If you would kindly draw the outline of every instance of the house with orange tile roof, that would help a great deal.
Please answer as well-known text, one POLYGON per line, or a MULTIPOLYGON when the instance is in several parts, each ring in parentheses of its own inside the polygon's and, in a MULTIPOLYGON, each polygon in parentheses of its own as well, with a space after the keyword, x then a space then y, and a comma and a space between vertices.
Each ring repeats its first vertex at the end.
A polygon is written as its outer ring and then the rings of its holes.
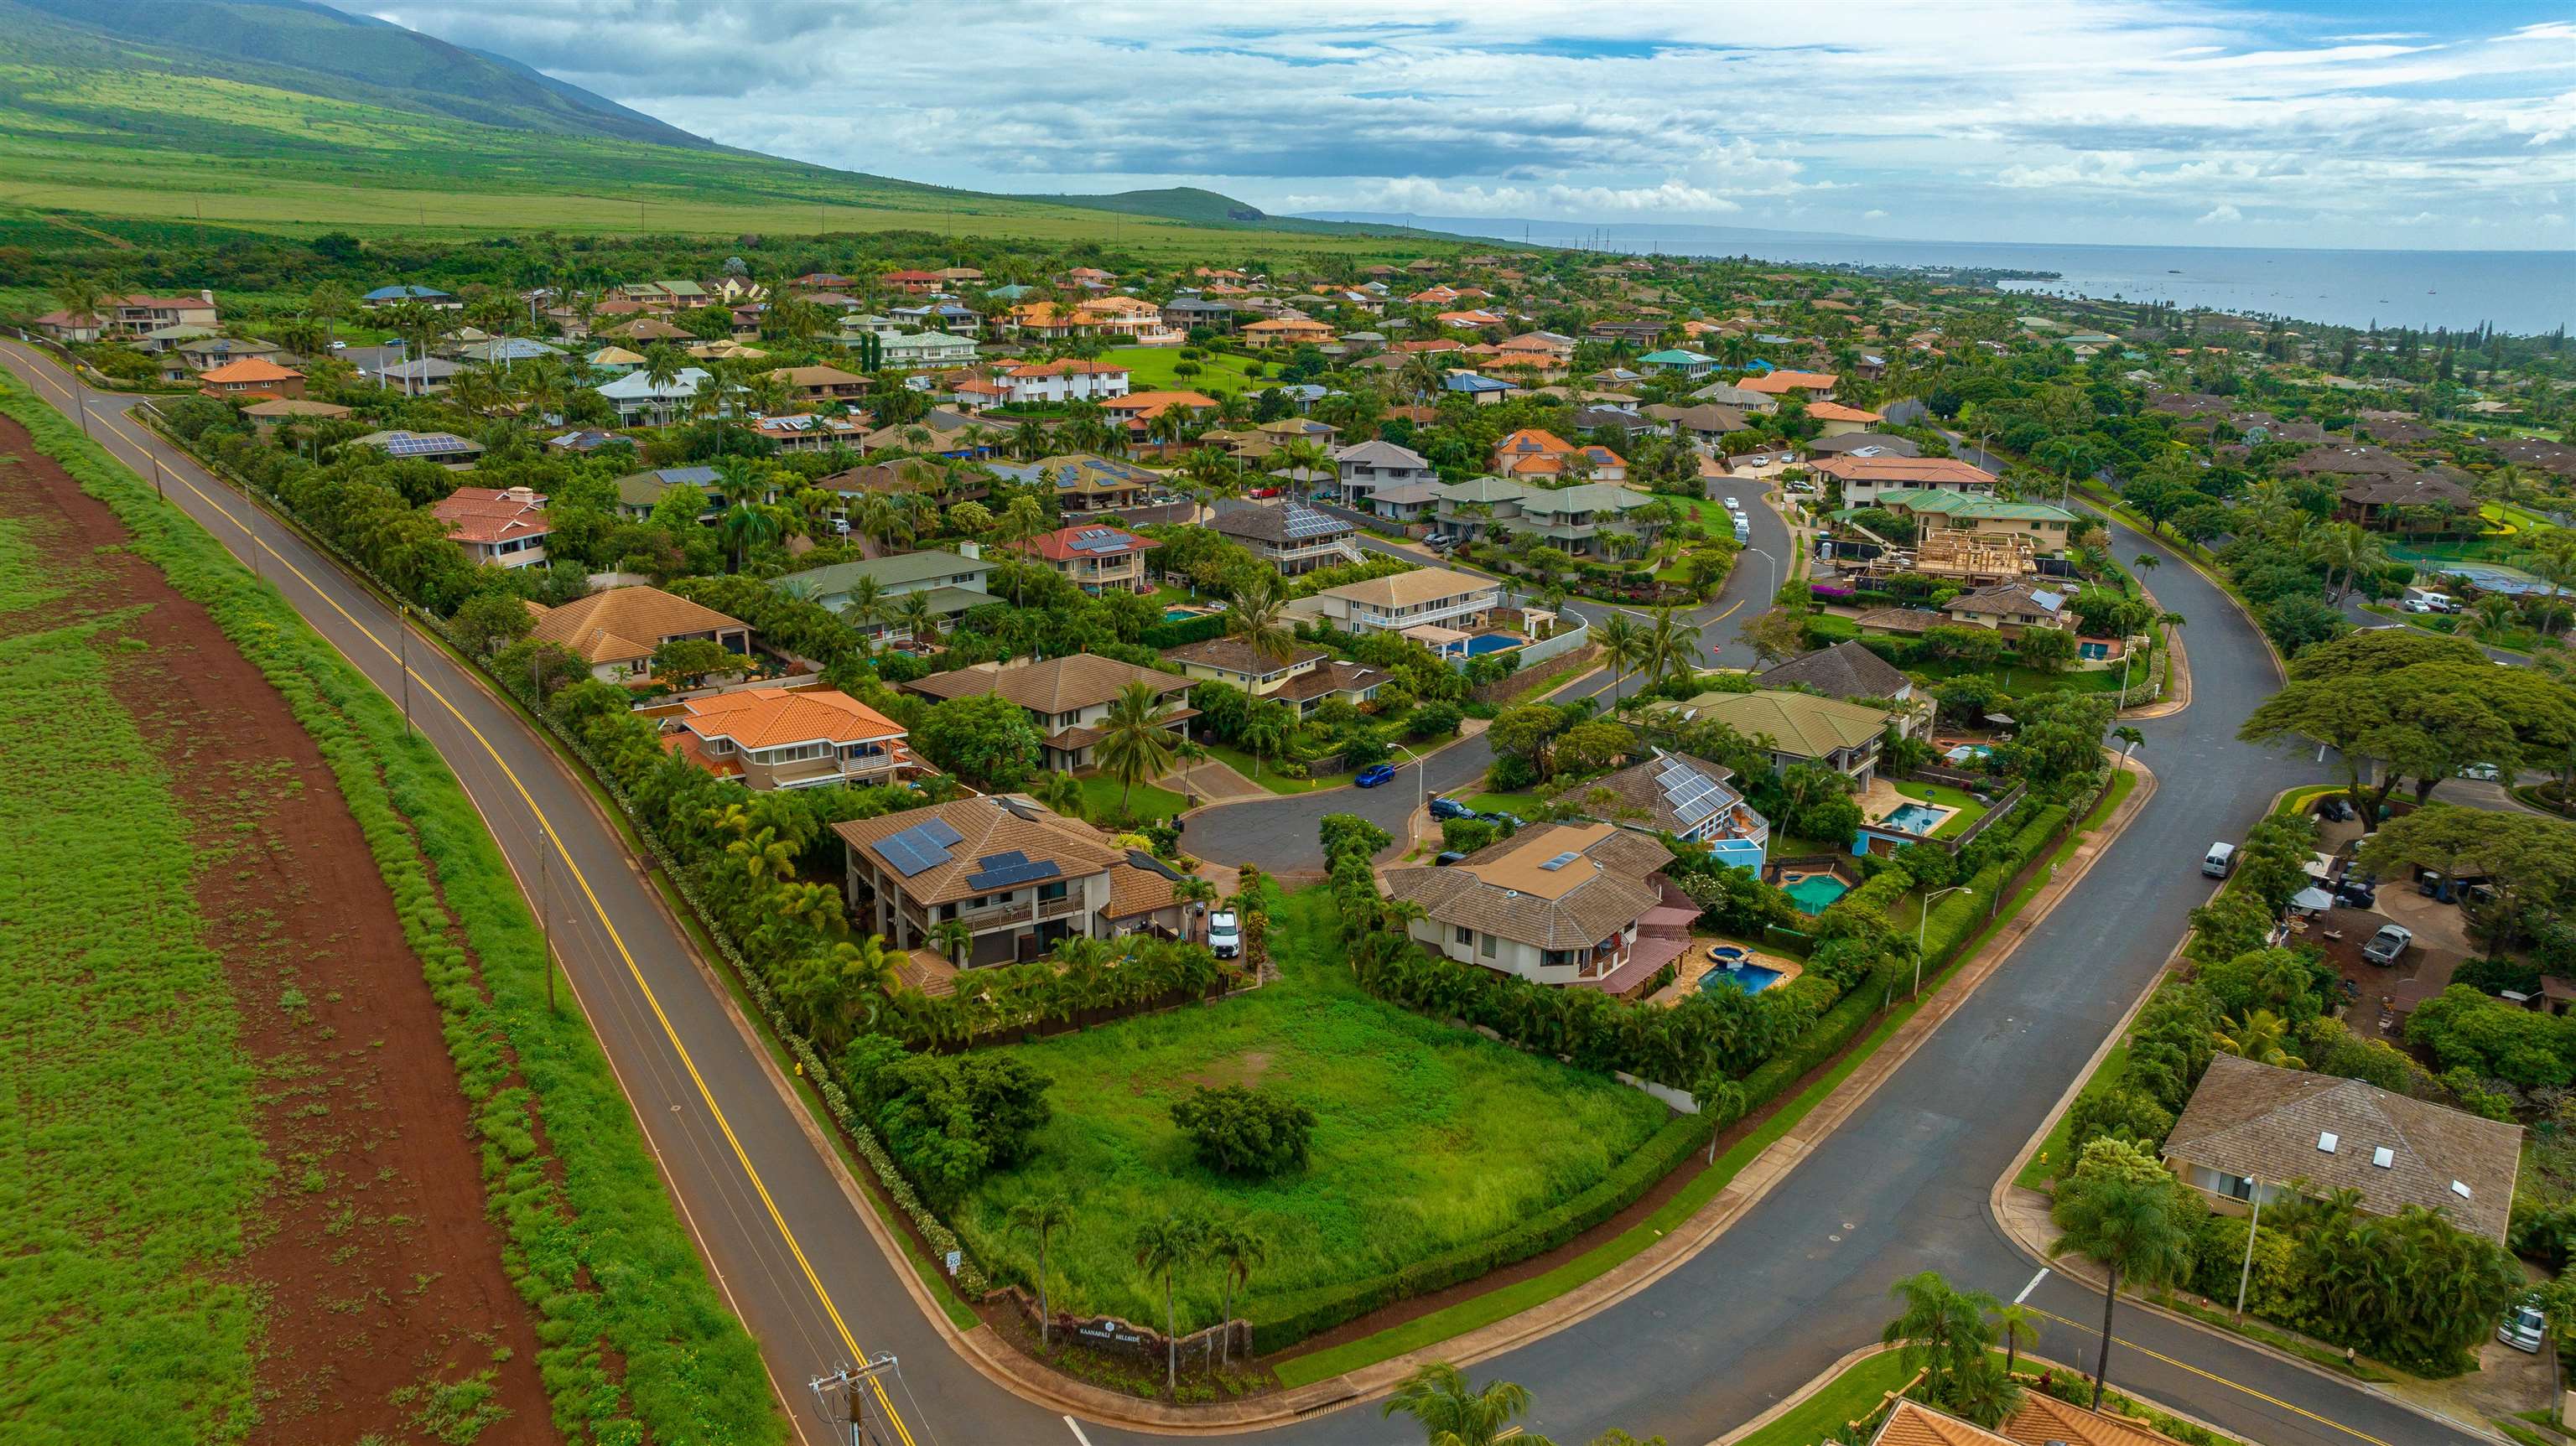
POLYGON ((926 676, 904 685, 905 691, 944 700, 970 696, 998 695, 1022 708, 1041 735, 1041 759, 1048 768, 1070 770, 1088 766, 1094 761, 1092 750, 1102 737, 1101 723, 1128 686, 1141 682, 1167 702, 1165 731, 1186 740, 1188 719, 1198 716, 1183 697, 1192 685, 1191 678, 1091 654, 1074 654, 1035 662, 1003 663, 989 662, 926 676))
POLYGON ((685 700, 676 716, 666 719, 662 743, 668 750, 720 776, 737 778, 754 790, 789 789, 837 783, 864 785, 894 782, 926 767, 905 745, 906 730, 869 706, 834 689, 795 690, 763 686, 685 700))
POLYGON ((556 607, 527 603, 535 622, 530 637, 565 648, 589 664, 595 679, 622 684, 649 676, 651 654, 663 643, 687 639, 710 640, 732 653, 748 656, 753 634, 747 623, 649 585, 609 588, 556 607))
POLYGON ((1091 333, 1097 326, 1082 313, 1050 301, 1035 301, 1014 305, 1000 318, 999 327, 1023 336, 1056 339, 1091 333))
POLYGON ((546 561, 544 540, 551 530, 545 515, 546 497, 522 485, 504 489, 462 486, 430 506, 431 514, 447 525, 449 538, 460 546, 472 563, 514 568, 541 565, 546 561))
POLYGON ((2037 1390, 2024 1389, 2021 1402, 1997 1429, 1989 1430, 1912 1399, 1901 1398, 1893 1402, 1877 1431, 1866 1438, 1866 1446, 2179 1446, 2175 1439, 2131 1418, 2076 1406, 2037 1390))
POLYGON ((1130 393, 1102 404, 1107 419, 1126 427, 1132 443, 1145 441, 1149 425, 1155 418, 1177 411, 1183 419, 1202 415, 1219 405, 1215 398, 1194 391, 1178 390, 1158 390, 1130 393))
POLYGON ((1327 324, 1300 316, 1289 315, 1266 319, 1242 327, 1239 332, 1247 344, 1257 349, 1270 347, 1328 343, 1335 339, 1335 331, 1327 324))
POLYGON ((1878 412, 1821 400, 1807 404, 1807 415, 1823 424, 1819 436, 1831 437, 1866 431, 1885 423, 1885 417, 1878 412))
POLYGON ((1568 459, 1578 454, 1584 459, 1574 470, 1588 470, 1589 479, 1596 482, 1624 482, 1628 465, 1623 457, 1605 446, 1591 445, 1579 447, 1543 429, 1530 428, 1511 433, 1496 444, 1493 470, 1498 477, 1556 478, 1569 472, 1568 459))
POLYGON ((1503 326, 1505 318, 1491 311, 1480 309, 1444 311, 1437 314, 1437 319, 1442 326, 1460 329, 1477 329, 1503 326))
POLYGON ((1076 401, 1106 401, 1129 394, 1130 369, 1122 365, 1064 358, 1053 362, 1025 364, 1002 369, 989 379, 1004 390, 1003 402, 1015 404, 1043 404, 1076 401))
POLYGON ((1774 396, 1783 396, 1795 393, 1803 394, 1810 400, 1830 400, 1839 379, 1836 374, 1780 369, 1745 379, 1736 384, 1746 390, 1774 396))
POLYGON ((211 397, 253 400, 299 399, 304 395, 305 377, 301 372, 259 357, 246 357, 208 369, 198 374, 201 394, 211 397))

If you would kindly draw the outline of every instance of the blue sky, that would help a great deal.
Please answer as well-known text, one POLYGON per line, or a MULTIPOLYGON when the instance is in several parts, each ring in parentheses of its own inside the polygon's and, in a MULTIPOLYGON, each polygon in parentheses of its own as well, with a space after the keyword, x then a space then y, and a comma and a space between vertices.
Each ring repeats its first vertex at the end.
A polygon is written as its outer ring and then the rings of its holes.
POLYGON ((1853 0, 1827 8, 1625 0, 1614 7, 1561 0, 1311 0, 1292 9, 1128 0, 1062 5, 1019 0, 513 0, 405 0, 368 11, 456 42, 496 50, 716 140, 851 169, 987 190, 1058 193, 1192 183, 1277 211, 1353 210, 1823 230, 1926 239, 2486 249, 2576 247, 2576 15, 2566 5, 1962 0, 1937 5, 1853 0))

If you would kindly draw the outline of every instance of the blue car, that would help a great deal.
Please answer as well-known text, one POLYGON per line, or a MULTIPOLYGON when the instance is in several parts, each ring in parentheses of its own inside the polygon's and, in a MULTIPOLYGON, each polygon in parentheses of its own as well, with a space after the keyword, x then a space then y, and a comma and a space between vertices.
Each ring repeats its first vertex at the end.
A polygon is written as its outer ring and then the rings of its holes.
POLYGON ((1428 808, 1433 819, 1441 821, 1452 819, 1474 817, 1474 810, 1455 800, 1443 797, 1434 797, 1429 801, 1428 808))
POLYGON ((1391 781, 1395 775, 1395 768, 1391 765, 1382 763, 1367 768, 1359 772, 1354 781, 1358 788, 1372 788, 1391 781))

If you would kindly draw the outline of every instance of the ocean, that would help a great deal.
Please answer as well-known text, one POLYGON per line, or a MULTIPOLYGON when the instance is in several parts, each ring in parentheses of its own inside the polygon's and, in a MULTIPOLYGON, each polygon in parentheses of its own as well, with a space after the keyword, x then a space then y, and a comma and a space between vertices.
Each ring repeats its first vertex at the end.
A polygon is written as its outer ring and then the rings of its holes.
POLYGON ((1504 219, 1318 213, 1336 219, 1396 221, 1432 229, 1559 245, 1588 243, 1608 250, 1710 256, 1747 255, 1773 261, 2057 273, 2060 280, 2001 282, 2010 289, 2107 299, 2148 300, 2255 315, 2355 326, 2470 329, 2485 321, 2511 333, 2543 333, 2576 324, 2576 252, 2306 249, 1904 241, 1739 228, 1639 225, 1595 229, 1504 219))

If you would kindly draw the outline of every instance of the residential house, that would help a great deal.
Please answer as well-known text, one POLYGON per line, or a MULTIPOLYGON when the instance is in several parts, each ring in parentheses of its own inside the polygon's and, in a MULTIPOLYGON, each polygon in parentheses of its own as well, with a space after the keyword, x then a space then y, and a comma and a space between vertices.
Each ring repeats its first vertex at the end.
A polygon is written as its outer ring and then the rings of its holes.
POLYGON ((1746 413, 1766 415, 1777 412, 1779 399, 1775 396, 1730 383, 1720 382, 1704 386, 1691 393, 1692 401, 1710 402, 1735 408, 1746 413))
POLYGON ((283 424, 302 422, 312 423, 345 419, 353 414, 349 407, 307 399, 273 399, 244 406, 241 412, 263 430, 283 424))
POLYGON ((1476 405, 1496 405, 1508 399, 1522 389, 1509 380, 1487 376, 1474 371, 1456 370, 1447 373, 1441 380, 1441 388, 1444 393, 1463 395, 1476 405))
POLYGON ((1666 424, 1675 436, 1689 439, 1704 452, 1715 455, 1724 436, 1746 430, 1749 424, 1745 413, 1740 409, 1716 403, 1705 402, 1686 407, 1659 404, 1646 407, 1642 412, 1645 418, 1666 424))
POLYGON ((1130 861, 1088 825, 1062 818, 1022 795, 969 798, 832 826, 848 847, 846 889, 852 926, 908 950, 933 950, 933 929, 952 921, 964 925, 970 936, 962 964, 969 969, 1038 959, 1065 937, 1107 937, 1115 932, 1104 917, 1113 906, 1113 870, 1130 861))
POLYGON ((1654 371, 1695 379, 1705 376, 1719 365, 1717 358, 1696 351, 1684 349, 1666 349, 1649 353, 1639 358, 1639 365, 1654 371))
POLYGON ((419 359, 399 360, 380 365, 374 372, 381 389, 395 390, 407 396, 427 396, 445 393, 465 368, 456 362, 444 358, 424 357, 419 359))
POLYGON ((1323 567, 1361 562, 1362 558, 1355 540, 1358 530, 1353 524, 1301 502, 1287 500, 1266 504, 1220 504, 1208 528, 1250 550, 1256 559, 1284 575, 1294 576, 1323 567))
POLYGON ((1421 454, 1398 444, 1381 440, 1370 440, 1339 449, 1334 455, 1344 505, 1355 508, 1367 507, 1380 489, 1426 485, 1437 480, 1437 472, 1421 454))
POLYGON ((748 625, 725 614, 651 586, 635 585, 605 589, 556 607, 527 603, 535 622, 530 637, 567 649, 588 664, 595 679, 621 684, 649 677, 653 652, 664 643, 685 639, 711 640, 733 654, 749 656, 753 632, 748 625))
POLYGON ((909 295, 926 295, 940 288, 944 279, 937 272, 911 269, 889 271, 878 278, 888 288, 909 295))
POLYGON ((2425 470, 2389 475, 2357 476, 2343 481, 2338 491, 2338 520, 2355 522, 2373 530, 2392 530, 2407 521, 2403 509, 2430 508, 2447 513, 2473 513, 2478 506, 2475 492, 2438 472, 2425 470))
POLYGON ((648 359, 638 352, 613 344, 600 347, 583 358, 585 364, 593 370, 621 376, 632 372, 645 365, 648 359))
POLYGON ((2067 509, 2044 503, 2006 501, 1982 494, 1932 489, 1900 488, 1880 491, 1871 506, 1914 519, 1921 534, 1945 529, 1987 536, 2027 538, 2038 553, 2062 553, 2081 518, 2067 509))
POLYGON ((462 548, 470 562, 512 568, 540 565, 545 562, 544 538, 551 532, 545 516, 546 497, 523 486, 500 489, 461 487, 430 506, 431 514, 447 525, 449 537, 462 548))
POLYGON ((790 414, 758 418, 749 430, 771 442, 782 452, 821 452, 839 446, 857 447, 870 430, 861 421, 843 417, 812 414, 790 414))
POLYGON ((1582 808, 1605 816, 1600 821, 1673 838, 1682 843, 1706 846, 1715 858, 1760 876, 1769 842, 1768 822, 1733 784, 1734 772, 1725 766, 1691 755, 1656 749, 1648 757, 1585 785, 1579 797, 1582 808), (1597 807, 1593 799, 1605 791, 1613 801, 1597 807))
POLYGON ((304 373, 260 358, 245 358, 208 369, 197 376, 201 395, 218 398, 269 399, 293 399, 302 397, 305 384, 304 373))
MULTIPOLYGON (((972 365, 978 359, 980 348, 974 339, 944 331, 909 332, 897 330, 877 334, 876 340, 882 365, 891 369, 915 369, 933 367, 972 365)), ((860 345, 860 338, 845 334, 840 340, 846 348, 860 345)))
POLYGON ((1530 487, 1524 490, 1517 503, 1518 519, 1510 524, 1514 536, 1533 535, 1572 555, 1606 557, 1622 552, 1624 542, 1650 543, 1655 529, 1633 517, 1640 510, 1655 504, 1654 498, 1611 482, 1594 482, 1563 488, 1530 487))
POLYGON ((708 505, 698 520, 711 521, 716 515, 716 508, 721 499, 722 479, 718 470, 708 464, 647 469, 615 478, 613 484, 618 496, 616 509, 620 515, 633 519, 648 518, 671 488, 683 486, 694 487, 706 495, 708 505))
POLYGON ((1163 650, 1163 658, 1189 679, 1224 682, 1255 696, 1280 700, 1294 706, 1300 719, 1310 715, 1327 700, 1338 697, 1355 705, 1373 700, 1390 676, 1382 671, 1335 659, 1326 649, 1294 645, 1284 659, 1273 656, 1238 638, 1216 638, 1163 650))
POLYGON ((1165 304, 1161 314, 1166 324, 1184 332, 1197 328, 1206 328, 1217 333, 1232 333, 1236 327, 1236 309, 1229 303, 1191 296, 1181 296, 1165 304))
POLYGON ((1291 315, 1266 319, 1241 327, 1239 332, 1247 346, 1257 349, 1326 343, 1335 340, 1335 333, 1329 325, 1300 316, 1291 315))
POLYGON ((1133 392, 1102 404, 1105 416, 1125 427, 1132 445, 1148 444, 1153 420, 1168 413, 1176 413, 1181 420, 1191 419, 1215 409, 1218 399, 1199 392, 1184 390, 1158 390, 1145 392, 1133 392))
POLYGON ((1992 629, 2008 640, 2016 640, 2025 632, 2039 627, 2066 632, 2074 627, 2075 617, 2066 607, 2066 594, 2045 587, 2018 580, 1962 593, 1941 606, 1941 610, 1954 624, 1992 629))
MULTIPOLYGON (((1091 766, 1101 731, 1098 726, 1129 684, 1142 682, 1168 702, 1192 687, 1190 678, 1089 654, 1076 654, 1036 662, 982 663, 952 671, 932 674, 903 685, 907 691, 942 700, 971 696, 1001 696, 1025 710, 1042 737, 1041 756, 1046 768, 1070 770, 1091 766)), ((1197 713, 1184 705, 1170 707, 1167 728, 1178 738, 1188 737, 1187 720, 1197 713)))
POLYGON ((1830 400, 1839 379, 1835 374, 1782 369, 1768 371, 1737 383, 1742 389, 1776 398, 1793 395, 1801 396, 1810 402, 1830 400))
POLYGON ((2507 1239, 2519 1167, 2522 1128, 2409 1097, 2362 1081, 2260 1063, 2221 1052, 2212 1061, 2165 1141, 2162 1156, 2175 1173, 2217 1209, 2232 1213, 2291 1195, 2295 1182, 2312 1195, 2343 1189, 2357 1193, 2362 1211, 2386 1217, 2412 1206, 2440 1211, 2455 1228, 2501 1245, 2507 1239))
POLYGON ((1659 709, 1680 722, 1719 721, 1766 750, 1776 772, 1801 764, 1821 765, 1843 774, 1865 787, 1874 775, 1883 736, 1894 716, 1882 708, 1780 689, 1759 689, 1748 692, 1711 692, 1678 704, 1665 704, 1659 709))
POLYGON ((854 404, 866 394, 871 385, 868 379, 828 365, 778 367, 766 374, 784 384, 800 402, 813 406, 854 404))
POLYGON ((998 371, 990 380, 1001 389, 1004 404, 1058 404, 1075 401, 1105 401, 1128 394, 1130 369, 1116 364, 1066 359, 1045 363, 1022 364, 998 371))
POLYGON ((990 469, 999 477, 1024 484, 1048 483, 1055 489, 1060 513, 1070 517, 1112 512, 1141 505, 1149 498, 1164 494, 1171 484, 1162 475, 1133 463, 1088 453, 1074 453, 1048 457, 1025 463, 996 463, 990 469))
POLYGON ((360 299, 360 305, 371 310, 399 306, 407 303, 445 311, 462 311, 463 303, 460 298, 434 287, 404 284, 380 287, 365 293, 360 299))
POLYGON ((1821 424, 1820 436, 1828 438, 1862 432, 1884 423, 1885 417, 1880 413, 1829 401, 1816 401, 1807 406, 1807 415, 1821 424))
POLYGON ((1426 521, 1436 514, 1436 508, 1443 495, 1440 486, 1432 482, 1413 482, 1380 487, 1369 495, 1368 508, 1377 517, 1402 524, 1410 524, 1426 521))
POLYGON ((1992 494, 1997 482, 1995 475, 1956 458, 1917 458, 1886 456, 1828 456, 1811 462, 1811 470, 1838 481, 1844 507, 1874 506, 1883 492, 1901 489, 1934 490, 1992 494))
POLYGON ((340 445, 351 447, 375 447, 398 459, 427 461, 437 465, 460 469, 472 465, 485 451, 483 444, 444 431, 421 433, 399 430, 381 430, 352 439, 340 445))
POLYGON ((1624 480, 1627 468, 1626 460, 1605 446, 1589 445, 1578 447, 1543 429, 1528 428, 1511 433, 1497 442, 1494 453, 1494 472, 1502 477, 1535 476, 1553 478, 1586 468, 1589 479, 1603 483, 1624 480), (1568 459, 1580 453, 1581 463, 1570 463, 1568 459))
POLYGON ((1022 552, 1074 582, 1082 591, 1096 596, 1111 591, 1147 593, 1153 590, 1144 559, 1147 552, 1161 544, 1103 523, 1067 526, 1011 546, 1011 550, 1022 552))
POLYGON ((912 596, 923 595, 943 630, 968 610, 997 601, 988 592, 986 580, 998 565, 977 555, 928 550, 839 563, 788 574, 772 580, 772 588, 802 597, 844 617, 872 640, 895 643, 920 641, 901 620, 912 596), (887 615, 871 620, 848 618, 844 611, 862 578, 875 580, 887 615))
POLYGON ((665 720, 664 747, 721 777, 735 777, 754 790, 790 789, 843 783, 861 786, 894 782, 925 767, 906 747, 904 728, 866 705, 836 690, 755 687, 683 701, 678 715, 665 720))
POLYGON ((621 425, 667 425, 688 416, 702 387, 713 384, 713 375, 702 367, 683 367, 669 380, 657 382, 644 372, 632 372, 597 386, 596 391, 616 409, 621 425))
POLYGON ((1508 319, 1494 311, 1477 308, 1471 309, 1439 312, 1435 319, 1442 326, 1454 329, 1475 330, 1502 327, 1508 319))
POLYGON ((1812 439, 1806 445, 1808 452, 1821 456, 1916 458, 1920 456, 1919 444, 1898 435, 1867 430, 1860 430, 1812 439))
POLYGON ((517 362, 563 355, 563 349, 530 338, 502 336, 471 342, 457 348, 454 354, 458 360, 490 367, 506 368, 517 362))
POLYGON ((2086 1409, 2037 1390, 2023 1390, 2018 1407, 1993 1431, 1913 1399, 1899 1397, 1888 1406, 1888 1414, 1864 1446, 2181 1446, 2171 1437, 2126 1416, 2086 1409))
POLYGON ((1857 641, 1847 641, 1791 658, 1757 674, 1757 682, 1775 689, 1802 688, 1839 700, 1890 708, 1908 737, 1927 736, 1934 720, 1933 700, 1906 674, 1857 641))
POLYGON ((195 295, 160 296, 141 294, 104 297, 95 312, 75 314, 64 311, 49 312, 35 319, 35 327, 60 341, 85 343, 106 339, 133 339, 169 327, 215 328, 219 324, 218 307, 211 292, 202 290, 195 295))
POLYGON ((1375 579, 1340 585, 1288 603, 1288 610, 1296 616, 1312 618, 1349 632, 1380 631, 1401 632, 1427 624, 1460 630, 1482 626, 1489 612, 1501 605, 1501 584, 1491 579, 1443 569, 1426 567, 1375 579))
POLYGON ((1407 924, 1408 937, 1434 954, 1545 984, 1585 986, 1620 994, 1638 986, 1690 947, 1687 935, 1640 934, 1640 922, 1662 903, 1661 870, 1671 857, 1659 840, 1605 823, 1531 825, 1446 867, 1398 867, 1386 871, 1387 897, 1419 905, 1425 915, 1407 924))
POLYGON ((138 349, 147 353, 167 353, 188 342, 218 339, 220 335, 212 327, 180 324, 153 328, 133 339, 132 344, 138 349))
MULTIPOLYGON (((253 339, 208 336, 179 341, 167 349, 167 355, 190 373, 200 373, 236 360, 250 359, 278 361, 286 355, 284 349, 272 343, 253 339)), ((184 381, 184 375, 172 379, 184 381)))

